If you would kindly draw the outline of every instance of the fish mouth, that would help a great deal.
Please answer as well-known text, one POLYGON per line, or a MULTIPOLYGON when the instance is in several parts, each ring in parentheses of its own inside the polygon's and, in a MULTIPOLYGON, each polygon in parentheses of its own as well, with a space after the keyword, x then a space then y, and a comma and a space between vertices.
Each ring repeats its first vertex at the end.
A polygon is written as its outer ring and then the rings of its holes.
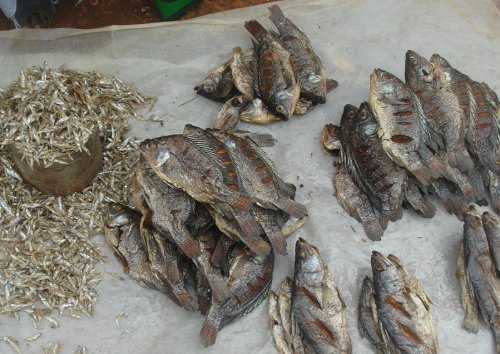
POLYGON ((372 257, 385 258, 385 256, 381 253, 377 251, 373 250, 375 251, 372 251, 372 257))

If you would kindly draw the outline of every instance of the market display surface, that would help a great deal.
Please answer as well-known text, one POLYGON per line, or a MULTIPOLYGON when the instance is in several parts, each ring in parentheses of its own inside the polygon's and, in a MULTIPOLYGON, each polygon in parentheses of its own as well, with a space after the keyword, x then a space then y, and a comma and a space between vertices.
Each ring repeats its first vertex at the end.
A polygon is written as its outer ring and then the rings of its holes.
MULTIPOLYGON (((432 195, 429 200, 436 206, 434 218, 424 219, 411 210, 405 211, 404 219, 389 223, 380 242, 373 242, 366 235, 361 225, 347 214, 334 197, 332 156, 321 147, 321 131, 326 122, 339 125, 345 103, 357 104, 368 99, 369 77, 375 67, 380 67, 399 77, 404 77, 404 53, 409 47, 427 59, 436 51, 477 82, 487 82, 493 92, 499 92, 500 79, 495 62, 500 50, 498 12, 494 3, 486 0, 456 4, 448 1, 401 4, 395 1, 346 3, 327 1, 279 3, 281 8, 307 35, 327 74, 338 82, 338 88, 327 95, 326 103, 315 106, 313 111, 265 126, 239 124, 237 128, 261 134, 271 134, 276 140, 275 147, 261 147, 274 163, 283 180, 296 186, 295 201, 306 207, 309 221, 288 238, 288 256, 275 253, 272 290, 279 291, 282 280, 293 275, 295 253, 291 246, 300 237, 316 247, 345 303, 345 322, 353 353, 371 353, 372 347, 358 332, 358 303, 364 278, 372 273, 368 261, 374 252, 398 255, 394 265, 404 264, 406 271, 417 279, 432 303, 430 307, 440 352, 492 353, 495 349, 494 338, 485 321, 479 321, 478 334, 470 333, 462 327, 464 315, 460 289, 468 289, 456 279, 456 262, 463 236, 463 223, 448 213, 432 195)), ((159 98, 151 113, 165 119, 161 121, 128 121, 133 127, 129 135, 140 140, 182 133, 186 124, 203 128, 212 127, 221 105, 204 99, 193 92, 193 85, 206 75, 206 71, 226 61, 234 47, 251 48, 251 39, 241 24, 256 19, 266 28, 272 27, 266 5, 212 16, 192 21, 150 28, 87 32, 71 30, 1 34, 0 43, 3 72, 0 86, 5 87, 15 80, 21 69, 47 62, 52 69, 64 64, 68 68, 117 77, 137 88, 142 94, 159 98)), ((34 328, 28 314, 21 312, 18 320, 5 315, 0 317, 1 350, 7 352, 18 345, 22 352, 37 352, 50 347, 52 351, 74 352, 76 348, 85 346, 89 352, 187 352, 274 353, 276 349, 268 323, 268 307, 262 304, 238 321, 228 325, 218 334, 216 344, 205 349, 197 336, 203 317, 198 313, 185 311, 160 292, 137 285, 126 275, 101 236, 96 236, 91 243, 97 242, 104 256, 96 268, 103 280, 96 286, 97 299, 92 317, 77 319, 52 313, 39 329, 34 328)), ((491 277, 471 281, 474 291, 496 283, 491 277)), ((463 156, 458 148, 447 150, 451 159, 463 156)), ((475 274, 474 265, 466 260, 464 273, 475 274)), ((470 258, 476 249, 465 245, 465 255, 470 258)), ((484 304, 487 299, 478 295, 477 301, 484 304)), ((134 172, 131 162, 127 175, 134 172)))

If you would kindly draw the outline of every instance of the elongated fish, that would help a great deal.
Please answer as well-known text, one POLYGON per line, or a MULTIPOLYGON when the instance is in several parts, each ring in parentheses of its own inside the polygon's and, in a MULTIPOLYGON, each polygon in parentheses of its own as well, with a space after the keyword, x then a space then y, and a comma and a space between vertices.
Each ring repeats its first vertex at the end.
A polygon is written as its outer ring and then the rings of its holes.
POLYGON ((253 41, 254 47, 254 58, 253 67, 256 93, 273 113, 286 121, 292 116, 300 94, 300 88, 290 57, 290 53, 258 22, 254 20, 245 23, 245 27, 257 41, 253 41))
POLYGON ((292 308, 296 319, 303 335, 303 342, 306 352, 321 354, 326 353, 351 353, 351 341, 348 333, 345 310, 346 306, 338 289, 335 285, 326 265, 321 258, 318 249, 300 237, 296 244, 295 266, 292 299, 292 308))
POLYGON ((313 49, 309 39, 292 21, 285 16, 279 6, 274 5, 269 8, 270 14, 269 18, 274 24, 279 32, 279 39, 290 53, 291 60, 297 71, 297 75, 300 86, 300 96, 315 103, 325 103, 327 91, 327 79, 325 70, 321 61, 313 49))

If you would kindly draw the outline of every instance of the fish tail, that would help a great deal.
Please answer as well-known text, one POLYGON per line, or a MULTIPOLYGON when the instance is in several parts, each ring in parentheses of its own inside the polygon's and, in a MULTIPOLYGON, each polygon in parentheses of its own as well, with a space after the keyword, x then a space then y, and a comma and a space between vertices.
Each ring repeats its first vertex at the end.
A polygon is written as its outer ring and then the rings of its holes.
POLYGON ((384 231, 381 226, 378 220, 374 219, 372 220, 363 220, 362 223, 364 229, 367 236, 373 241, 380 241, 384 231))
POLYGON ((463 326, 468 332, 477 334, 479 330, 479 325, 478 316, 473 313, 467 313, 463 321, 463 326))
POLYGON ((465 147, 461 147, 448 151, 447 155, 450 166, 457 168, 461 171, 465 173, 472 171, 473 167, 473 162, 465 147))
POLYGON ((452 214, 456 215, 459 219, 459 220, 463 221, 464 215, 465 213, 468 209, 466 204, 462 201, 452 196, 448 198, 443 200, 442 201, 443 205, 446 210, 451 214, 452 214))
POLYGON ((389 219, 389 215, 385 213, 381 213, 381 214, 378 221, 380 225, 383 230, 387 230, 386 229, 388 225, 389 219))
POLYGON ((200 256, 200 251, 198 242, 194 239, 191 238, 179 246, 181 249, 185 254, 185 255, 191 259, 195 259, 200 256))
POLYGON ((338 82, 336 80, 332 79, 327 79, 326 83, 327 87, 327 92, 329 92, 333 90, 338 87, 338 82))
POLYGON ((212 324, 207 322, 205 322, 200 332, 200 336, 202 341, 203 346, 206 347, 210 346, 214 344, 216 340, 218 332, 217 328, 212 324))
POLYGON ((434 205, 429 201, 422 197, 418 202, 418 204, 416 207, 418 213, 422 216, 426 218, 432 218, 434 217, 436 213, 436 209, 434 205))
POLYGON ((298 218, 308 215, 308 213, 306 207, 299 203, 289 198, 282 200, 278 203, 281 205, 275 205, 279 208, 287 213, 293 217, 298 218))
POLYGON ((283 255, 287 255, 287 244, 285 239, 280 229, 277 224, 269 225, 265 223, 260 223, 273 248, 277 253, 283 255))
POLYGON ((416 170, 412 172, 415 177, 420 182, 425 186, 429 185, 431 181, 432 177, 432 176, 428 168, 424 167, 416 170))
POLYGON ((256 144, 261 147, 272 147, 275 145, 276 141, 271 134, 264 133, 266 134, 251 134, 249 137, 250 141, 251 140, 256 144))
POLYGON ((169 281, 174 282, 180 280, 180 276, 178 267, 176 262, 174 262, 167 265, 167 273, 166 275, 169 281))
POLYGON ((267 33, 267 31, 259 22, 255 20, 253 20, 245 22, 244 26, 254 37, 258 39, 258 38, 267 33))
POLYGON ((271 12, 270 13, 269 19, 277 26, 281 23, 283 23, 286 19, 285 15, 284 14, 278 5, 274 5, 272 6, 267 9, 271 12))
POLYGON ((175 292, 174 291, 174 295, 178 301, 181 306, 188 311, 189 311, 193 312, 198 310, 198 304, 189 293, 186 289, 183 289, 183 291, 175 292))
POLYGON ((253 201, 249 198, 247 196, 239 194, 241 195, 237 196, 233 203, 231 204, 233 209, 238 211, 245 212, 249 211, 252 207, 253 205, 253 201))

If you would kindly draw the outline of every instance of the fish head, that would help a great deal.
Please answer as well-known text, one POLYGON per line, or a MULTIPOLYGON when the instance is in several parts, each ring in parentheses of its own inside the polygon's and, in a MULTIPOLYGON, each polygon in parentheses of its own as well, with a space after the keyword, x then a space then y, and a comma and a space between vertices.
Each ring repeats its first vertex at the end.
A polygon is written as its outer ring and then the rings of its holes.
POLYGON ((488 211, 485 211, 482 216, 482 219, 483 225, 487 228, 491 229, 496 227, 500 224, 500 220, 495 215, 488 211))
POLYGON ((433 54, 431 57, 430 62, 433 66, 435 69, 436 75, 440 78, 441 82, 442 85, 446 84, 450 84, 452 81, 452 68, 448 61, 444 58, 437 54, 433 54))
POLYGON ((367 102, 363 102, 357 112, 356 118, 359 125, 361 129, 362 136, 372 136, 377 134, 378 125, 369 106, 367 102))
POLYGON ((142 156, 144 157, 151 167, 156 168, 168 163, 172 156, 174 155, 169 145, 159 138, 153 139, 147 139, 143 141, 140 145, 140 151, 142 156))
POLYGON ((406 53, 405 64, 405 77, 408 84, 412 87, 417 87, 418 83, 424 82, 429 83, 433 81, 433 64, 425 58, 412 50, 408 50, 406 53))
POLYGON ((313 101, 311 102, 323 104, 326 102, 327 88, 327 80, 323 77, 315 73, 311 73, 304 82, 301 82, 302 89, 301 90, 301 96, 308 100, 313 101))
POLYGON ((259 98, 255 98, 254 100, 246 104, 244 108, 240 111, 240 116, 257 116, 261 114, 262 112, 263 107, 262 102, 259 98))
POLYGON ((295 256, 295 281, 309 286, 313 286, 321 284, 323 276, 324 265, 317 248, 300 237, 296 243, 295 256))
POLYGON ((468 209, 464 214, 464 231, 466 227, 470 227, 475 230, 480 230, 483 228, 482 219, 480 215, 475 208, 471 205, 468 209))
POLYGON ((371 264, 374 284, 377 291, 382 291, 386 293, 392 294, 397 292, 401 289, 402 281, 399 273, 395 264, 389 259, 379 252, 373 250, 371 258, 371 264))
POLYGON ((398 89, 400 85, 404 85, 399 79, 392 74, 384 70, 378 68, 373 71, 370 77, 370 95, 375 95, 378 100, 382 101, 386 99, 391 100, 397 100, 398 94, 398 89))
POLYGON ((214 77, 210 77, 203 80, 197 85, 193 88, 197 91, 197 93, 205 97, 212 99, 218 99, 218 90, 219 84, 221 79, 219 75, 214 77))
POLYGON ((274 113, 278 116, 286 120, 288 120, 292 115, 295 109, 295 106, 298 100, 298 95, 296 95, 294 91, 290 89, 278 90, 273 97, 272 104, 268 108, 274 113))

